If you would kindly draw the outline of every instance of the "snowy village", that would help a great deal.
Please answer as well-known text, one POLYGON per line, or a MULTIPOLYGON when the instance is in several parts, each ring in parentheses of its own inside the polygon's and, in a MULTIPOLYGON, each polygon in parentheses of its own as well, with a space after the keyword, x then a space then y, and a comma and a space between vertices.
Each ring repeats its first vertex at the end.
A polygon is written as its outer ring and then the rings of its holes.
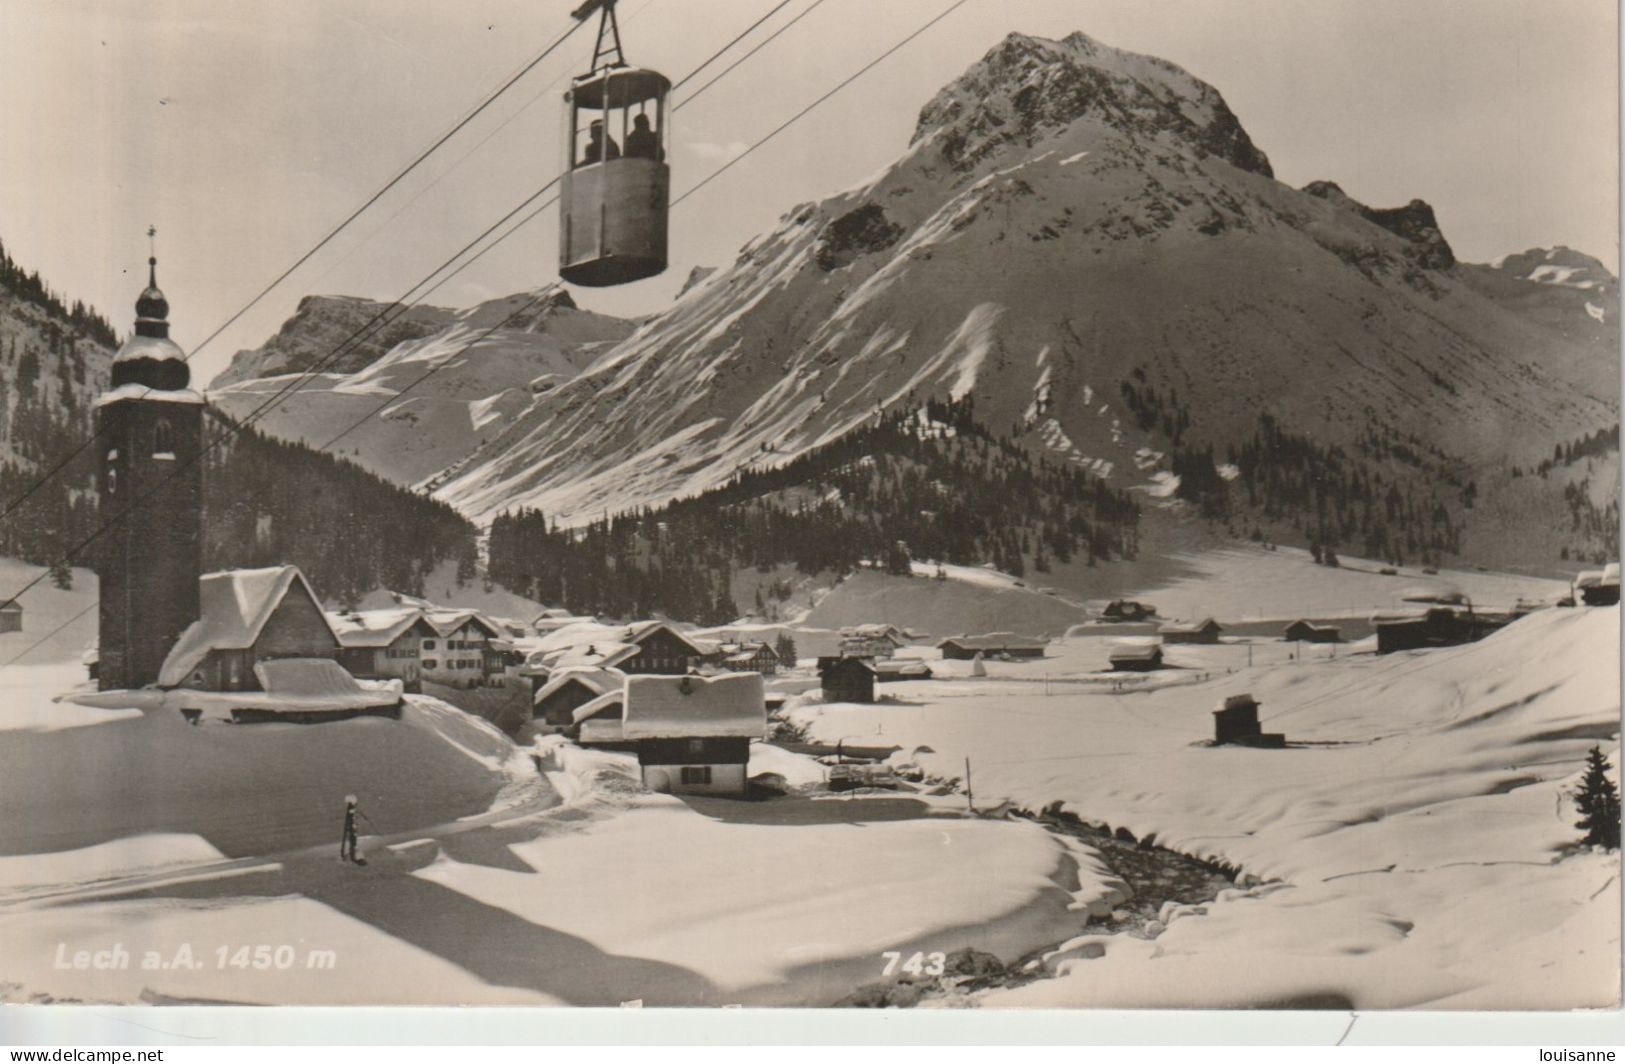
POLYGON ((114 321, 46 283, 9 242, 0 263, 0 1003, 1560 1010, 1618 1007, 1620 990, 1618 267, 1556 245, 1482 264, 1457 256, 1432 205, 1369 208, 1329 179, 1287 184, 1214 87, 1177 65, 1085 35, 977 34, 972 56, 904 108, 914 126, 866 181, 835 183, 673 283, 655 309, 612 313, 591 299, 685 265, 675 197, 720 162, 684 150, 679 75, 734 34, 737 66, 795 24, 734 3, 681 51, 604 0, 573 11, 548 121, 564 123, 557 262, 539 287, 470 302, 302 295, 229 359, 206 363, 181 344, 214 326, 186 219, 110 218, 135 234, 139 269, 120 262, 114 321))

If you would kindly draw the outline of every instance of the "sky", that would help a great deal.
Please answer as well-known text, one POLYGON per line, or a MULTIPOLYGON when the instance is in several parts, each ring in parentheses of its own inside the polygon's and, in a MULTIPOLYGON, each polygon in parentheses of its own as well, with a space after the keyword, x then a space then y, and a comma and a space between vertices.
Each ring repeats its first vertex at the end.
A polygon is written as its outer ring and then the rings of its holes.
MULTIPOLYGON (((174 336, 189 352, 567 27, 576 0, 231 0, 0 0, 0 243, 62 295, 95 305, 124 333, 145 274, 146 226, 154 225, 174 336)), ((668 273, 635 285, 573 293, 583 306, 626 315, 665 308, 693 266, 730 264, 741 246, 793 207, 864 181, 905 149, 921 105, 1011 31, 1056 38, 1078 29, 1108 44, 1169 59, 1216 87, 1287 184, 1327 178, 1374 207, 1427 199, 1460 259, 1482 262, 1535 246, 1567 245, 1594 255, 1618 273, 1618 24, 1612 0, 972 0, 673 210, 668 273)), ((394 299, 558 172, 562 90, 569 75, 585 69, 593 41, 589 26, 529 74, 235 324, 194 354, 194 379, 208 382, 238 349, 263 343, 310 293, 394 299)), ((824 0, 805 19, 675 115, 671 161, 675 197, 949 5, 950 0, 824 0)), ((680 79, 779 0, 619 0, 627 60, 680 79)), ((551 208, 428 300, 459 307, 556 281, 556 214, 551 208)), ((795 0, 685 88, 694 91, 735 56, 818 0, 795 0)))

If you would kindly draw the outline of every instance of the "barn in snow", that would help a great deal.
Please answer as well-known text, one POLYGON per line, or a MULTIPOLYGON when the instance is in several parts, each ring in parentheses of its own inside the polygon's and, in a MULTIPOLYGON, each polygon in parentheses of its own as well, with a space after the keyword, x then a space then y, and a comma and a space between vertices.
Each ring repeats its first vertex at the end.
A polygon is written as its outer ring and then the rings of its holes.
POLYGON ((1193 624, 1168 623, 1158 630, 1165 644, 1200 644, 1211 645, 1218 644, 1222 626, 1210 617, 1193 624))

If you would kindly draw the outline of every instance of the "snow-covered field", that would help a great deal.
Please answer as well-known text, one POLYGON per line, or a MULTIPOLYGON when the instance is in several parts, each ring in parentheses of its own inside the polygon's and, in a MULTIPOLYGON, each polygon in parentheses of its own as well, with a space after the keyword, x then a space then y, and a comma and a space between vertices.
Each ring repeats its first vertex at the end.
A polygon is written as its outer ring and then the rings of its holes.
MULTIPOLYGON (((642 792, 631 760, 543 739, 541 767, 489 726, 431 698, 413 698, 401 722, 192 727, 154 705, 96 709, 51 699, 83 684, 78 635, 61 637, 1 675, 0 1000, 177 1001, 434 1004, 828 1004, 883 978, 884 954, 985 949, 1008 963, 1045 949, 1054 976, 975 992, 968 1000, 986 1006, 1312 1006, 1476 1008, 1604 1006, 1618 999, 1618 856, 1576 851, 1570 789, 1590 744, 1619 758, 1618 610, 1541 610, 1474 646, 1376 657, 1368 640, 1326 647, 1230 637, 1216 646, 1168 646, 1168 669, 1145 676, 1106 672, 1113 637, 1080 630, 1028 661, 946 662, 929 646, 899 653, 931 663, 933 680, 883 685, 877 706, 821 705, 808 670, 775 681, 817 740, 890 747, 938 777, 958 778, 971 758, 978 809, 1062 803, 1079 816, 1242 871, 1242 886, 1201 907, 1176 909, 1144 936, 1089 923, 1111 909, 1121 885, 1094 851, 1027 821, 963 815, 964 795, 915 793, 681 801, 642 792), (1210 748, 1211 709, 1240 690, 1260 698, 1265 730, 1286 732, 1289 749, 1210 748), (343 794, 357 793, 368 816, 365 869, 335 861, 343 794)), ((1246 585, 1279 617, 1341 611, 1341 594, 1384 607, 1423 578, 1318 568, 1281 550, 1196 555, 1151 598, 1168 614, 1205 615, 1246 585)), ((909 583, 992 605, 1060 598, 979 569, 909 583)), ((1552 586, 1484 573, 1443 573, 1436 578, 1488 604, 1550 594, 1552 586)), ((750 772, 775 774, 796 790, 820 783, 826 769, 808 757, 757 744, 750 772)), ((90 599, 85 580, 30 607, 28 641, 90 599)))
MULTIPOLYGON (((988 678, 890 686, 903 705, 808 705, 795 711, 820 739, 879 736, 937 773, 958 777, 968 755, 979 801, 1012 800, 1035 810, 1058 800, 1081 816, 1192 855, 1221 860, 1280 888, 1222 898, 1201 914, 1176 919, 1155 939, 1097 935, 1104 956, 1062 964, 1064 977, 985 995, 982 1003, 1013 1006, 1210 1007, 1296 1004, 1369 1008, 1564 1008, 1617 1003, 1620 971, 1618 854, 1572 853, 1574 806, 1564 800, 1592 743, 1619 758, 1619 613, 1612 609, 1551 609, 1534 614, 1476 645, 1382 656, 1357 654, 1218 672, 1208 682, 1162 685, 1144 693, 1116 694, 1099 685, 1038 685, 1032 674, 1062 662, 996 664, 988 678), (1226 695, 1247 691, 1259 698, 1264 729, 1287 733, 1290 749, 1211 748, 1211 711, 1226 695)), ((1218 654, 1231 648, 1192 647, 1177 653, 1218 654)))
MULTIPOLYGON (((1086 854, 1033 825, 966 818, 956 797, 785 797, 772 802, 683 801, 642 792, 630 756, 588 753, 548 739, 545 778, 488 726, 431 699, 418 697, 401 722, 371 719, 321 725, 190 726, 168 713, 33 705, 1 712, 27 721, 0 750, 9 811, 0 874, 0 999, 415 1004, 827 1004, 880 975, 886 950, 945 952, 971 947, 1012 959, 1078 933, 1086 909, 1110 904, 1115 882, 1086 854), (344 792, 358 793, 368 817, 364 869, 335 860, 344 792), (74 727, 33 728, 57 709, 74 727)), ((761 746, 752 771, 773 771, 795 786, 823 778, 812 759, 761 746)), ((56 666, 56 684, 72 682, 69 665, 56 666)))

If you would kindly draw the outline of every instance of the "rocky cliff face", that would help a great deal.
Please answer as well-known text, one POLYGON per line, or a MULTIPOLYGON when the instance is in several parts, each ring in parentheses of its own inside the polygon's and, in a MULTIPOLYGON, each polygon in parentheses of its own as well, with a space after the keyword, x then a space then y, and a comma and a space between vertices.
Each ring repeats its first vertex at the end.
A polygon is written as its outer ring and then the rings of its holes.
MULTIPOLYGON (((535 397, 572 380, 601 351, 628 336, 631 323, 578 309, 566 290, 556 287, 544 291, 520 293, 463 310, 424 306, 415 308, 272 407, 259 423, 268 434, 321 447, 351 425, 360 425, 335 446, 336 452, 399 484, 414 485, 454 465, 530 407, 535 397), (366 416, 394 397, 379 416, 366 416)), ((291 382, 289 375, 314 366, 386 307, 364 299, 313 297, 261 348, 240 353, 210 388, 210 401, 230 415, 245 416, 291 382)))

